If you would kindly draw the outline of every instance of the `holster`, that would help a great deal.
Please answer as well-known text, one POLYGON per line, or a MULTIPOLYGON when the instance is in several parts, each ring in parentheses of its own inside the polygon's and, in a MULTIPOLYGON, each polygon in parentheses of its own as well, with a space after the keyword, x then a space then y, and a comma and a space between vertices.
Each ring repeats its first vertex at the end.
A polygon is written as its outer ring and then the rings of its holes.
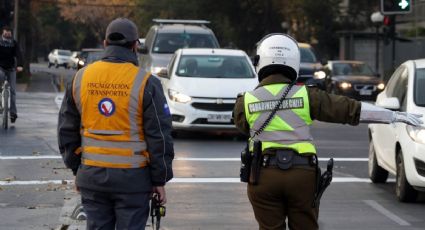
POLYGON ((241 159, 240 174, 240 178, 241 182, 245 182, 245 183, 249 182, 250 173, 251 171, 252 155, 250 151, 249 150, 249 141, 246 145, 246 146, 244 149, 241 153, 241 159))
POLYGON ((262 154, 262 142, 257 140, 253 142, 253 153, 251 166, 251 170, 249 178, 249 184, 256 185, 258 184, 260 173, 262 166, 263 157, 262 154))
POLYGON ((330 184, 332 180, 333 174, 333 158, 332 158, 328 161, 327 166, 327 170, 322 174, 321 174, 319 166, 317 166, 316 183, 316 189, 312 206, 314 208, 318 208, 320 204, 320 200, 324 192, 330 184))

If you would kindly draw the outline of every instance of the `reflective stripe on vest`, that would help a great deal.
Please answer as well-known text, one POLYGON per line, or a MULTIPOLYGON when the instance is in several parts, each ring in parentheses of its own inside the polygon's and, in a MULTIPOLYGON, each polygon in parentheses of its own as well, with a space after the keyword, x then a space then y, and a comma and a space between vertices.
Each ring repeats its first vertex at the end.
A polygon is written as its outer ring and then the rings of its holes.
MULTIPOLYGON (((291 148, 301 154, 306 153, 316 153, 316 149, 312 141, 313 139, 311 135, 309 126, 312 124, 310 113, 309 103, 307 90, 305 86, 295 86, 291 89, 274 117, 261 134, 254 139, 262 141, 262 149, 273 148, 291 148)), ((269 116, 271 112, 282 96, 288 84, 273 84, 260 87, 253 91, 246 93, 244 98, 245 106, 245 116, 250 127, 251 137, 262 126, 269 116)))
POLYGON ((149 156, 144 138, 143 127, 143 97, 145 85, 150 75, 132 64, 128 63, 111 63, 102 61, 98 61, 80 70, 74 79, 73 86, 73 96, 77 107, 81 115, 82 149, 82 163, 86 165, 111 168, 138 168, 147 166, 149 156))

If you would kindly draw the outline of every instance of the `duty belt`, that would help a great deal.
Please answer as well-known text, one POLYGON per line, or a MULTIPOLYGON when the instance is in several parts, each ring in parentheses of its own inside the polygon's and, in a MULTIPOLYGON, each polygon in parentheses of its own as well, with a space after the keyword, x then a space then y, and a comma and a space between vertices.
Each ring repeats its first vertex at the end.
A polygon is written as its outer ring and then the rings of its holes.
MULTIPOLYGON (((292 166, 316 166, 317 164, 317 158, 314 156, 306 156, 298 155, 300 154, 294 152, 294 153, 288 156, 292 158, 291 159, 287 159, 285 158, 287 155, 282 156, 282 154, 271 155, 269 154, 264 155, 263 162, 263 167, 274 167, 278 166, 278 161, 278 157, 282 157, 284 158, 279 160, 282 163, 286 161, 290 161, 292 166)), ((281 151, 283 152, 288 151, 292 151, 290 150, 277 150, 276 152, 281 151)))

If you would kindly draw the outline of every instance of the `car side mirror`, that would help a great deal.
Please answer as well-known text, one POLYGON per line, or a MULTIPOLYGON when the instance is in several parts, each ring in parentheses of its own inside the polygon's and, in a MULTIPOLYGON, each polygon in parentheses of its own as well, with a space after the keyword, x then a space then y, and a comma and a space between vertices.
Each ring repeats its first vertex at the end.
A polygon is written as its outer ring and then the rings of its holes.
POLYGON ((377 106, 392 110, 399 110, 400 108, 400 103, 398 99, 399 98, 393 97, 389 97, 391 98, 383 98, 382 100, 378 100, 376 103, 377 106))
POLYGON ((325 59, 321 59, 321 63, 324 67, 328 62, 328 60, 324 58, 325 59))
POLYGON ((379 78, 381 77, 380 73, 375 73, 375 75, 378 79, 379 78))
POLYGON ((138 52, 142 54, 148 54, 148 47, 144 45, 142 46, 139 48, 138 47, 138 52))
POLYGON ((168 74, 168 70, 165 68, 162 69, 156 74, 160 77, 165 78, 169 78, 168 74))

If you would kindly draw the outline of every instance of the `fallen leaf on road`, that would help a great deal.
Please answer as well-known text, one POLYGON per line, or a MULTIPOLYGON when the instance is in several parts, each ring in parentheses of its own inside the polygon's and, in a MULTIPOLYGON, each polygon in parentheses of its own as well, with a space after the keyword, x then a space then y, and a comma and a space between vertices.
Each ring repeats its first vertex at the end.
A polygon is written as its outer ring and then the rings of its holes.
POLYGON ((9 182, 17 180, 16 179, 16 177, 15 176, 9 177, 8 177, 1 180, 9 182))

